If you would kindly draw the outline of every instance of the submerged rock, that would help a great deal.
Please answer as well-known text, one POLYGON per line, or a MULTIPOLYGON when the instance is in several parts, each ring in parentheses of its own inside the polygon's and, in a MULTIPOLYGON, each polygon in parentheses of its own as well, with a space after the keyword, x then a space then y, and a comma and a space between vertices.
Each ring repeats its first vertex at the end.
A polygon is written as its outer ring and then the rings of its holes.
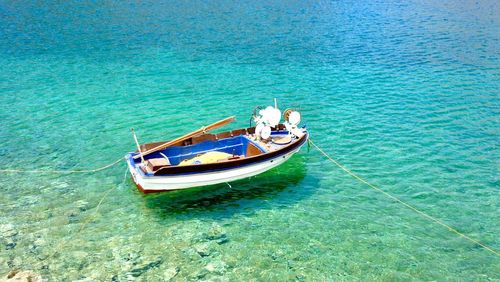
POLYGON ((218 260, 214 261, 213 261, 207 264, 204 269, 208 271, 210 273, 221 275, 225 273, 227 269, 228 266, 224 261, 218 260))
POLYGON ((88 210, 89 206, 89 203, 83 200, 78 200, 80 201, 75 202, 73 207, 70 208, 66 213, 69 223, 74 223, 78 222, 82 213, 88 210))
POLYGON ((0 225, 0 241, 2 245, 4 245, 5 249, 8 250, 13 249, 16 245, 16 236, 18 235, 18 231, 16 230, 12 224, 4 224, 0 225))
POLYGON ((43 281, 41 276, 31 271, 30 271, 11 270, 2 280, 8 282, 6 281, 12 282, 16 281, 21 282, 39 282, 43 281))
POLYGON ((75 209, 74 209, 67 211, 66 214, 69 223, 76 223, 78 220, 79 211, 75 209))
POLYGON ((75 205, 81 212, 82 210, 82 212, 87 210, 89 205, 88 201, 80 200, 76 202, 75 205))
POLYGON ((133 277, 137 277, 143 274, 149 270, 153 268, 157 268, 158 267, 163 263, 163 259, 162 258, 158 258, 157 260, 144 264, 138 266, 130 271, 129 274, 133 276, 133 277))
POLYGON ((7 259, 7 264, 8 268, 15 270, 17 270, 21 268, 23 262, 21 258, 18 256, 10 256, 8 260, 7 259))
POLYGON ((220 238, 215 240, 219 245, 227 243, 229 240, 225 235, 224 233, 224 236, 220 238))
POLYGON ((185 257, 189 260, 191 261, 195 261, 200 259, 200 255, 192 248, 187 248, 182 251, 182 252, 185 257))
POLYGON ((0 238, 4 238, 4 239, 13 237, 17 235, 18 233, 18 232, 14 227, 12 224, 3 224, 1 225, 0 226, 0 238))
POLYGON ((38 237, 33 241, 35 242, 33 242, 36 247, 40 247, 46 245, 47 242, 46 241, 43 237, 38 237))
POLYGON ((12 249, 17 245, 15 241, 9 238, 9 239, 6 240, 5 245, 5 249, 8 250, 12 249))
POLYGON ((194 250, 202 257, 205 257, 210 255, 212 251, 209 243, 201 243, 194 246, 194 250))
POLYGON ((219 238, 225 236, 225 232, 223 231, 221 226, 217 224, 213 224, 209 231, 208 231, 206 235, 207 239, 212 240, 218 239, 219 238))
POLYGON ((306 280, 306 276, 302 274, 297 274, 295 278, 297 282, 298 281, 301 282, 305 282, 306 280))
POLYGON ((130 262, 134 264, 138 263, 137 262, 140 258, 141 257, 139 253, 131 252, 129 253, 127 253, 123 258, 124 261, 130 262))
POLYGON ((180 269, 177 265, 176 267, 171 267, 167 269, 164 273, 163 281, 170 281, 179 273, 180 269))
POLYGON ((226 234, 220 225, 216 224, 213 224, 209 231, 205 234, 205 239, 206 239, 217 242, 219 244, 223 244, 229 241, 226 234))

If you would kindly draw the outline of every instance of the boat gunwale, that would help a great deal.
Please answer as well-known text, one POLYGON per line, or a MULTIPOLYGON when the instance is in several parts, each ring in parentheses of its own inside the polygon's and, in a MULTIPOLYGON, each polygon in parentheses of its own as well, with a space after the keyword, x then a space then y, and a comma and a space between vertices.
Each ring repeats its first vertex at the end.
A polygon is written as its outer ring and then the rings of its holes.
MULTIPOLYGON (((146 173, 139 169, 136 170, 144 177, 149 177, 172 176, 208 173, 218 171, 231 170, 231 169, 272 160, 286 154, 303 145, 308 138, 309 135, 306 129, 303 135, 294 142, 292 142, 274 151, 264 152, 258 155, 222 162, 205 164, 201 164, 181 166, 168 166, 161 168, 153 173, 146 173)), ((128 161, 136 168, 135 162, 132 158, 137 152, 129 154, 128 161)), ((279 127, 275 132, 280 131, 279 127)))

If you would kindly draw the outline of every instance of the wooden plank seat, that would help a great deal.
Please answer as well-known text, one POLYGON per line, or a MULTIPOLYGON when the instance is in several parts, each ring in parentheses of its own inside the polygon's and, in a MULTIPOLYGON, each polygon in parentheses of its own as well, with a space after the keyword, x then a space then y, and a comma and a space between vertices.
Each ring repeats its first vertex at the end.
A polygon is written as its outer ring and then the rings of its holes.
POLYGON ((165 158, 153 158, 145 161, 145 164, 148 171, 152 172, 156 171, 161 168, 170 165, 170 162, 165 158))

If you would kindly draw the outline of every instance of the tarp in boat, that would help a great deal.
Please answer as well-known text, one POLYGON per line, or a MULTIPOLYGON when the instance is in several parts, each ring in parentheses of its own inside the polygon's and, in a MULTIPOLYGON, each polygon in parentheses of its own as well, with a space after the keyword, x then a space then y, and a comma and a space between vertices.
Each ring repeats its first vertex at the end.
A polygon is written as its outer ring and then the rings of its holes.
POLYGON ((221 160, 226 160, 234 156, 231 154, 226 153, 217 151, 211 151, 213 152, 208 152, 192 158, 184 160, 179 163, 179 166, 193 165, 204 164, 213 163, 217 162, 221 160))

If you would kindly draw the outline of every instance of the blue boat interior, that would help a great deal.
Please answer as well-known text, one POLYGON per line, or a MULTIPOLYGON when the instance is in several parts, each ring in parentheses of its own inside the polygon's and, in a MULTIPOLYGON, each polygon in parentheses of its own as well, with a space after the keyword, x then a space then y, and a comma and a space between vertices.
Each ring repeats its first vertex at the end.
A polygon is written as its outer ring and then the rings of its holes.
MULTIPOLYGON (((197 144, 185 146, 173 146, 145 156, 145 160, 167 157, 171 165, 177 165, 184 160, 193 158, 201 154, 212 151, 217 151, 235 155, 243 156, 247 157, 249 151, 248 148, 250 146, 254 147, 262 153, 267 152, 263 148, 252 140, 243 135, 241 135, 214 141, 205 141, 197 144)), ((135 163, 142 161, 136 158, 135 163)))

